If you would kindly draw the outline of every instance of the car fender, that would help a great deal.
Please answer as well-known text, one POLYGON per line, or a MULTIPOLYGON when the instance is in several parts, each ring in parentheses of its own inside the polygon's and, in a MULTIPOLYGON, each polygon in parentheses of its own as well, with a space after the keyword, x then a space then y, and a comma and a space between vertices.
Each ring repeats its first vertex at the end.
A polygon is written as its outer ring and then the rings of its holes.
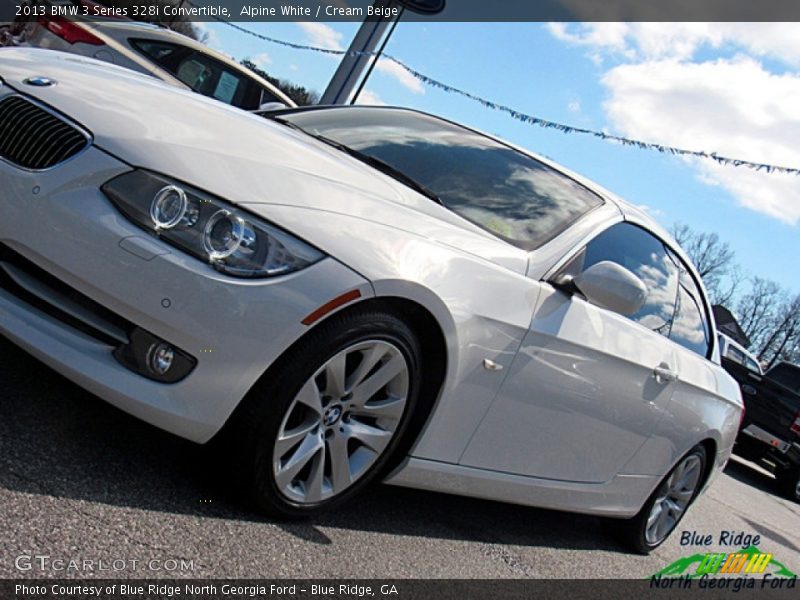
POLYGON ((287 205, 260 205, 247 207, 261 212, 291 231, 308 240, 323 240, 321 249, 370 281, 377 297, 398 297, 418 303, 432 314, 443 332, 448 352, 446 378, 436 408, 412 453, 416 456, 455 463, 490 405, 517 351, 528 328, 540 291, 540 283, 486 259, 391 225, 343 214, 287 205), (500 367, 491 371, 483 365, 487 359, 500 367), (353 241, 370 239, 369 248, 353 241))

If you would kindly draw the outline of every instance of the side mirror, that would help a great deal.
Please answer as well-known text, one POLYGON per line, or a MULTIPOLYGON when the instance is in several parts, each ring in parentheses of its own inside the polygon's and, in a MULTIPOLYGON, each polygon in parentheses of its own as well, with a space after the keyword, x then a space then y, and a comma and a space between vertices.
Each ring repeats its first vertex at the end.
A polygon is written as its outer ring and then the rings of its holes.
POLYGON ((636 313, 644 305, 648 290, 643 281, 631 271, 612 261, 602 261, 593 265, 572 279, 572 284, 592 303, 625 315, 636 313))

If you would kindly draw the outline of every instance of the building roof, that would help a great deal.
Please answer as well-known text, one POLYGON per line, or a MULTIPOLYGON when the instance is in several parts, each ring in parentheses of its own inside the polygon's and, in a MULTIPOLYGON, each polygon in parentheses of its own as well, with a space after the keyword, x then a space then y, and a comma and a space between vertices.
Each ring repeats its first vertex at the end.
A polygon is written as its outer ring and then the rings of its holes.
POLYGON ((712 309, 718 330, 724 333, 746 348, 750 347, 750 341, 742 328, 730 310, 721 305, 713 305, 712 309))

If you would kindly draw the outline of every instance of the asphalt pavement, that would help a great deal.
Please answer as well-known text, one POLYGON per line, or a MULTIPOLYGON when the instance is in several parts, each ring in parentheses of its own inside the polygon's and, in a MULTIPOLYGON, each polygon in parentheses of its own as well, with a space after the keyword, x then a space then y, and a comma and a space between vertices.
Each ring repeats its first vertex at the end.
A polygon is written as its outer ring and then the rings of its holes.
POLYGON ((209 451, 133 419, 74 385, 0 337, 0 578, 32 577, 353 578, 593 578, 646 577, 682 557, 696 552, 736 550, 718 545, 719 534, 726 531, 760 537, 759 548, 800 574, 800 505, 780 497, 770 474, 737 459, 694 506, 677 531, 658 551, 647 557, 630 554, 614 535, 616 521, 379 485, 343 508, 311 521, 285 523, 266 518, 241 503, 209 466, 209 451), (708 548, 680 546, 680 532, 711 534, 715 541, 708 548))

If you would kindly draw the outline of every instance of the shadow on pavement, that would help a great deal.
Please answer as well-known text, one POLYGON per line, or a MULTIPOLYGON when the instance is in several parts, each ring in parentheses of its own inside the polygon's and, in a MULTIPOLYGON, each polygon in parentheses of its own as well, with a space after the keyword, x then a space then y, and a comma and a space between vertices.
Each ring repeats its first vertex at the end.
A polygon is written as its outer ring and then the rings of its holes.
MULTIPOLYGON (((784 497, 774 476, 757 466, 735 455, 725 468, 725 473, 741 482, 756 488, 766 493, 780 497, 784 497)), ((765 537, 773 540, 799 552, 800 548, 791 540, 779 532, 744 516, 740 517, 751 526, 753 530, 765 537)))
MULTIPOLYGON (((10 491, 81 500, 109 505, 220 519, 260 522, 269 521, 242 503, 215 474, 207 449, 158 430, 118 410, 86 392, 0 337, 0 486, 10 491)), ((333 543, 317 526, 362 530, 401 535, 529 546, 625 551, 612 535, 615 521, 407 489, 378 485, 352 500, 349 504, 311 521, 274 523, 281 529, 305 541, 317 544, 333 543)))
POLYGON ((762 523, 758 523, 746 517, 741 518, 750 525, 753 529, 755 531, 764 537, 770 539, 779 543, 800 553, 800 548, 791 540, 779 532, 766 526, 762 523))

